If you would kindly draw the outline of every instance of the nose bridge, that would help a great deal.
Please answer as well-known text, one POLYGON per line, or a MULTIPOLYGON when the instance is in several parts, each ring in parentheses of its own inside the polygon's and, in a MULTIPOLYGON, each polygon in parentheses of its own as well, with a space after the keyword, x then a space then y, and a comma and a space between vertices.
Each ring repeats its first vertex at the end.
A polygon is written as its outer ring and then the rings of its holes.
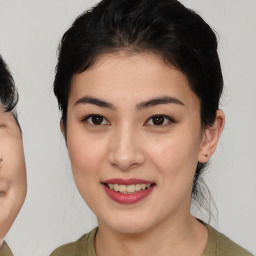
POLYGON ((124 123, 117 127, 116 128, 111 139, 110 160, 111 164, 118 166, 120 169, 125 170, 129 169, 129 168, 137 166, 143 163, 145 158, 141 147, 138 142, 138 135, 135 128, 131 126, 131 125, 127 123, 124 123))

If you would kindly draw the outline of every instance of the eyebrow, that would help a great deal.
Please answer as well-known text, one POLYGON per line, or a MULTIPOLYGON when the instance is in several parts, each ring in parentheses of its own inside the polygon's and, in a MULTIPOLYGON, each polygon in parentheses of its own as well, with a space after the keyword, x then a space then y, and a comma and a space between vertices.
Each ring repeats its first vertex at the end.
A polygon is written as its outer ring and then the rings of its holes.
POLYGON ((147 101, 141 103, 137 105, 137 109, 141 110, 146 108, 158 105, 167 104, 177 104, 182 106, 186 105, 183 102, 174 97, 164 96, 165 97, 154 98, 147 101))
MULTIPOLYGON (((154 98, 144 102, 137 104, 136 108, 139 110, 158 105, 167 104, 177 104, 182 106, 186 105, 183 102, 174 97, 164 96, 165 97, 154 98)), ((74 105, 75 106, 79 105, 80 104, 92 104, 100 107, 107 108, 115 110, 116 109, 114 105, 113 104, 100 99, 88 96, 84 96, 76 101, 74 105)))
POLYGON ((75 102, 74 106, 81 104, 92 104, 100 107, 112 109, 115 109, 114 105, 108 102, 92 97, 86 96, 84 97, 83 97, 79 99, 75 102))

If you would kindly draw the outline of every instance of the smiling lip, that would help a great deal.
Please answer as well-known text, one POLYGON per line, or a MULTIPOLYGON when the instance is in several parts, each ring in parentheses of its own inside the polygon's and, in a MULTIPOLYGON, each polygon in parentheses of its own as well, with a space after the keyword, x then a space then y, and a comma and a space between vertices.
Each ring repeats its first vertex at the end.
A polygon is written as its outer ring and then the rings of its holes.
POLYGON ((153 190, 155 186, 155 183, 150 181, 139 179, 125 179, 127 180, 121 179, 108 179, 110 180, 105 180, 101 182, 107 195, 116 202, 122 204, 133 204, 138 202, 148 196, 153 190), (150 187, 144 190, 136 191, 134 193, 126 194, 121 193, 113 190, 108 187, 107 184, 111 184, 126 185, 126 186, 131 185, 142 184, 151 185, 150 187))
POLYGON ((6 192, 2 191, 0 191, 0 198, 5 196, 6 194, 6 192))
POLYGON ((9 186, 8 182, 7 182, 4 180, 0 179, 0 197, 2 197, 6 195, 9 188, 9 186))
POLYGON ((124 185, 141 184, 153 184, 154 182, 146 180, 138 179, 121 179, 117 178, 119 179, 111 179, 102 181, 101 183, 115 184, 124 185))

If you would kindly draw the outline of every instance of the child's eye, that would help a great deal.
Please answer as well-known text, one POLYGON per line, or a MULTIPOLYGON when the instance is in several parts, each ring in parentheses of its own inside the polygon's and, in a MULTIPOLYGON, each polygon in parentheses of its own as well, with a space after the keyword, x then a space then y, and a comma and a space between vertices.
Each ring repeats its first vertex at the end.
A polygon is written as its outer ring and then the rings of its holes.
POLYGON ((161 126, 167 125, 167 124, 171 123, 175 122, 174 121, 171 117, 163 115, 155 115, 151 117, 146 121, 146 125, 161 126))
POLYGON ((82 119, 84 120, 81 121, 85 122, 89 123, 88 124, 97 126, 102 125, 108 125, 110 124, 108 120, 101 115, 93 114, 94 115, 89 115, 82 119))

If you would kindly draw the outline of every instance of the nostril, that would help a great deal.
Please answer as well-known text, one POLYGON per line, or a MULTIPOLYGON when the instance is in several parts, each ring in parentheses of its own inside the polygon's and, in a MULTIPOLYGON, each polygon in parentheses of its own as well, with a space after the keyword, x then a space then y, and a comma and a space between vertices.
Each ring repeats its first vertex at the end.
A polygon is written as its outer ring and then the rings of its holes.
POLYGON ((114 151, 110 152, 109 160, 112 166, 117 167, 121 170, 126 170, 137 167, 144 163, 145 159, 144 153, 139 150, 133 149, 129 149, 131 150, 121 151, 114 151))

